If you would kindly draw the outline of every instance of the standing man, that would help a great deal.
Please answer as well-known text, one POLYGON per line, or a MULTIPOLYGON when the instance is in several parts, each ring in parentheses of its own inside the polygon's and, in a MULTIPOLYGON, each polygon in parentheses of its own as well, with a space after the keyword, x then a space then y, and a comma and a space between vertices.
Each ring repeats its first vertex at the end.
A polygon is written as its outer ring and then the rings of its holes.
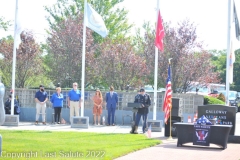
POLYGON ((36 109, 36 119, 35 124, 38 124, 39 117, 40 111, 42 115, 42 122, 45 126, 46 125, 45 116, 46 112, 45 114, 46 108, 46 103, 48 99, 47 97, 47 95, 48 97, 47 92, 44 91, 44 87, 45 86, 41 85, 38 87, 40 88, 39 91, 37 91, 35 95, 36 109))
POLYGON ((72 118, 74 115, 75 112, 75 116, 79 116, 79 109, 81 106, 81 94, 80 90, 77 89, 78 85, 75 81, 73 84, 73 89, 68 92, 68 105, 70 109, 70 122, 72 125, 72 118))
POLYGON ((114 121, 115 116, 115 112, 118 101, 118 95, 115 91, 114 93, 114 88, 112 85, 110 88, 110 92, 107 92, 106 95, 106 104, 108 112, 108 122, 107 126, 109 126, 111 123, 110 124, 110 119, 112 119, 112 127, 113 126, 115 126, 114 121))
POLYGON ((142 108, 139 108, 137 112, 135 123, 135 128, 134 133, 137 134, 138 134, 138 128, 139 122, 141 118, 142 115, 143 121, 143 125, 142 129, 143 133, 145 133, 146 127, 147 115, 149 111, 149 107, 151 104, 151 100, 150 95, 146 94, 144 89, 142 89, 144 88, 140 89, 140 94, 139 94, 136 96, 135 97, 134 103, 140 103, 142 104, 142 108))

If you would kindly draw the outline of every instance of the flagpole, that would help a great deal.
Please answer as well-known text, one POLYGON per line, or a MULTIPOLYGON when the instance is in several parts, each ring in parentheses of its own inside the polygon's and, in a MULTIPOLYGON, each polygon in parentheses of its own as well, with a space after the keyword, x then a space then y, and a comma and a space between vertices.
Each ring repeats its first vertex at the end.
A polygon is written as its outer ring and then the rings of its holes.
POLYGON ((17 31, 16 32, 17 28, 17 24, 18 8, 18 0, 16 0, 15 14, 15 18, 14 33, 14 40, 13 53, 13 57, 12 72, 12 93, 11 108, 11 115, 14 115, 14 105, 15 89, 15 76, 16 60, 16 51, 17 45, 16 47, 17 39, 16 35, 17 31))
POLYGON ((81 103, 80 101, 81 105, 81 117, 85 116, 84 115, 84 109, 85 93, 85 84, 84 86, 85 82, 85 49, 86 45, 85 47, 86 41, 86 20, 85 16, 86 14, 86 10, 87 0, 84 0, 84 16, 83 31, 83 39, 82 54, 82 72, 81 87, 81 103))
MULTIPOLYGON (((166 140, 173 140, 172 135, 171 136, 172 133, 171 132, 172 128, 171 130, 172 127, 171 120, 172 122, 171 118, 172 104, 172 96, 171 99, 171 104, 170 111, 170 115, 169 120, 170 118, 170 122, 169 126, 170 124, 170 129, 169 134, 170 132, 169 138, 166 140)), ((170 68, 171 72, 169 73, 171 73, 170 78, 171 76, 171 87, 172 85, 172 71, 171 62, 172 58, 170 58, 169 61, 170 68)))
POLYGON ((228 99, 229 91, 229 69, 230 65, 229 67, 230 63, 230 48, 231 32, 231 15, 232 11, 231 13, 232 7, 231 8, 232 4, 232 0, 228 0, 228 16, 227 31, 227 51, 226 66, 226 92, 225 103, 228 107, 229 105, 229 97, 228 99))
MULTIPOLYGON (((157 100, 157 91, 158 87, 157 87, 158 71, 158 49, 155 45, 155 63, 154 78, 154 99, 153 114, 153 120, 156 120, 156 116, 157 100)), ((157 29, 158 20, 159 6, 159 0, 157 0, 157 16, 156 20, 157 18, 156 25, 156 31, 157 29)))

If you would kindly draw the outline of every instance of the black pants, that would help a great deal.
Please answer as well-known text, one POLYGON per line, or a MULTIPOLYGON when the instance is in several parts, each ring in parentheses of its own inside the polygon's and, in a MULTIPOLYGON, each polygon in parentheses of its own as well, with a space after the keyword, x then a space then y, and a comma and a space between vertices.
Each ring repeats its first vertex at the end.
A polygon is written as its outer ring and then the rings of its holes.
POLYGON ((60 122, 60 118, 61 110, 63 108, 59 107, 54 107, 54 114, 55 122, 60 122))

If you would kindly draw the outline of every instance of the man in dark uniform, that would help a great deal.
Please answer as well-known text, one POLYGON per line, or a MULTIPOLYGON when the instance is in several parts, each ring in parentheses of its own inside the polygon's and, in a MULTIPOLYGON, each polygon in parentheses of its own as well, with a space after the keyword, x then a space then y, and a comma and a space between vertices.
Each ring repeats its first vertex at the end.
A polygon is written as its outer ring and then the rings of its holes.
POLYGON ((141 103, 142 108, 138 108, 138 109, 135 121, 135 129, 133 133, 138 134, 137 129, 138 131, 138 128, 139 122, 142 116, 143 120, 143 125, 142 129, 143 133, 145 133, 147 117, 147 115, 149 111, 149 107, 151 104, 151 100, 150 95, 146 94, 144 89, 142 89, 144 88, 140 89, 140 94, 139 94, 136 96, 135 97, 134 103, 141 103))

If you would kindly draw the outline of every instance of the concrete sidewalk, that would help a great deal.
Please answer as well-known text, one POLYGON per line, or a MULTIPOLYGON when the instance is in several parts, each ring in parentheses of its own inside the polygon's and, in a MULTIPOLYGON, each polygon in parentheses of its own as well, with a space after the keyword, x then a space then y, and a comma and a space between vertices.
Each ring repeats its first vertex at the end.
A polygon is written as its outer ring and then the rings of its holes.
MULTIPOLYGON (((240 144, 228 143, 227 149, 223 150, 217 146, 212 144, 208 147, 197 147, 192 145, 191 143, 187 144, 183 147, 177 147, 177 138, 173 137, 173 140, 168 140, 168 137, 164 137, 164 127, 161 132, 152 132, 152 138, 160 139, 163 143, 159 145, 137 151, 115 159, 118 160, 177 160, 181 159, 188 160, 217 160, 240 160, 240 144)), ((87 132, 110 133, 124 133, 129 134, 130 129, 131 129, 130 125, 102 126, 96 126, 90 125, 88 129, 80 128, 73 128, 68 124, 50 124, 44 125, 40 123, 39 125, 35 125, 34 122, 20 122, 18 126, 0 126, 0 131, 1 129, 14 130, 26 130, 49 131, 66 131, 87 132)), ((240 136, 240 113, 238 113, 236 118, 236 122, 235 135, 240 136)), ((141 127, 139 127, 139 133, 141 133, 141 127)))
MULTIPOLYGON (((134 152, 118 158, 115 160, 170 160, 182 160, 180 159, 189 160, 240 160, 240 144, 234 143, 229 143, 227 144, 227 148, 224 150, 220 149, 219 146, 212 144, 211 143, 209 147, 197 147, 192 145, 192 143, 185 144, 185 146, 183 147, 177 147, 177 138, 174 138, 171 140, 168 139, 170 138, 164 137, 164 128, 161 134, 156 135, 155 132, 151 132, 155 134, 153 137, 161 140, 163 143, 159 145, 144 149, 134 152)), ((240 136, 240 113, 237 113, 236 118, 236 123, 235 134, 236 136, 240 136)))

